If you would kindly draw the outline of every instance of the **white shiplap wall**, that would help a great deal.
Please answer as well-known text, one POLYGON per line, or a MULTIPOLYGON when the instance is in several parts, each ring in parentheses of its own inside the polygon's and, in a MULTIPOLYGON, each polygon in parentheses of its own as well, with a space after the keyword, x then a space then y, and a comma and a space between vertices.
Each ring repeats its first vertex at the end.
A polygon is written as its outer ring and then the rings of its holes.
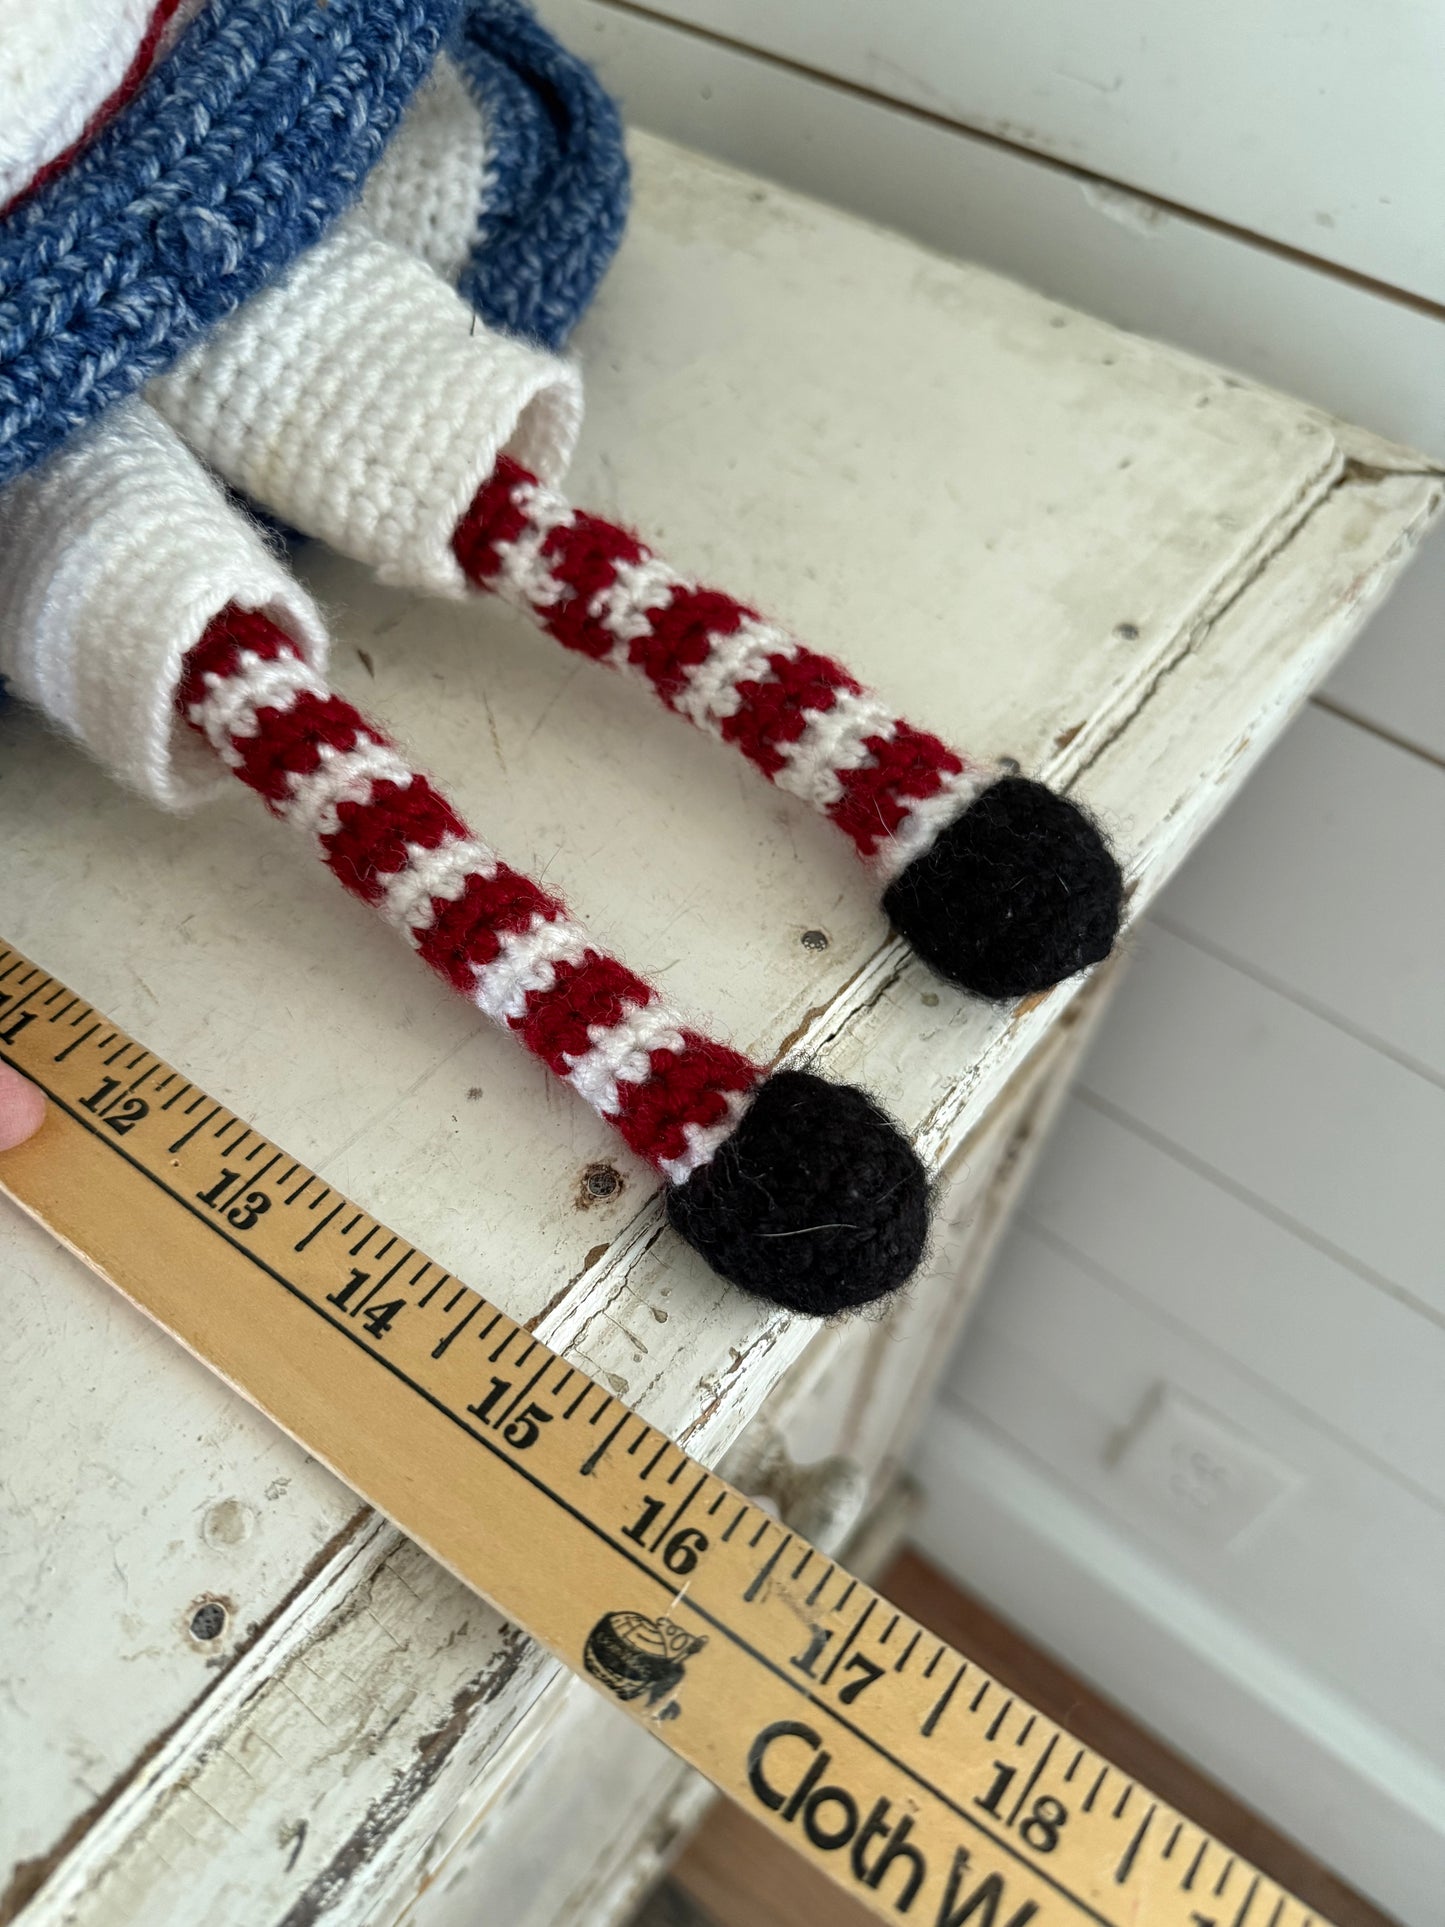
MULTIPOLYGON (((1438 1927, 1445 1876, 1445 1664, 1438 1630, 1445 1579, 1445 1030, 1439 968, 1445 949, 1445 531, 1163 901, 1032 1188, 917 1456, 929 1490, 924 1547, 1413 1927, 1438 1927), (1295 1475, 1286 1497, 1235 1545, 1213 1548, 1116 1469, 1122 1439, 1164 1385, 1180 1391, 1295 1475)), ((1165 337, 1445 459, 1445 262, 1435 210, 1445 143, 1437 102, 1445 12, 1402 0, 1367 9, 1303 0, 1197 9, 1180 0, 1010 6, 1003 0, 764 4, 764 0, 545 0, 544 12, 619 92, 631 120, 989 265, 1125 326, 1165 337)))

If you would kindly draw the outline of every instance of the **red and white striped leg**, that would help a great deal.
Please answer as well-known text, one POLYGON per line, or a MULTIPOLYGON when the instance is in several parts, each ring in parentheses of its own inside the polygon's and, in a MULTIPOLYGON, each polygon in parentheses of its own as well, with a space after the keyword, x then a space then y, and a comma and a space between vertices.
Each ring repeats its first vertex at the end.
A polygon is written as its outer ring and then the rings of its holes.
POLYGON ((320 680, 285 633, 267 618, 231 607, 215 620, 187 658, 176 706, 234 773, 307 838, 342 885, 375 908, 438 973, 577 1091, 667 1181, 669 1214, 680 1231, 731 1281, 798 1309, 822 1313, 869 1301, 904 1282, 920 1258, 926 1233, 926 1182, 909 1145, 863 1094, 798 1072, 773 1075, 687 1024, 645 981, 597 947, 556 898, 499 859, 382 731, 320 680))
POLYGON ((578 510, 508 457, 503 457, 457 526, 452 549, 469 580, 521 609, 563 646, 643 680, 667 707, 742 752, 771 782, 803 798, 838 827, 886 886, 884 904, 897 927, 943 976, 983 995, 1008 997, 1043 988, 1106 956, 1117 932, 1121 894, 1118 868, 1095 827, 1068 800, 995 764, 970 759, 894 714, 840 664, 811 650, 738 600, 680 575, 626 530, 578 510))

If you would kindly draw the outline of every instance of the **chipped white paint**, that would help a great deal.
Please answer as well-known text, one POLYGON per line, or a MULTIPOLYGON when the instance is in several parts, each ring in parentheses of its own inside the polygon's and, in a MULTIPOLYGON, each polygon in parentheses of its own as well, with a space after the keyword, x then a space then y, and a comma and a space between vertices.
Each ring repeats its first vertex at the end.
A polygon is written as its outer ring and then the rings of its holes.
MULTIPOLYGON (((1430 515, 1438 487, 1406 453, 1357 442, 1327 418, 747 179, 642 139, 634 231, 580 347, 592 370, 592 415, 575 479, 579 495, 644 525, 684 568, 728 585, 845 659, 917 717, 981 753, 1007 752, 1076 780, 1119 835, 1142 901, 1171 871, 1342 644, 1430 515), (1345 467, 1356 448, 1391 474, 1345 467)), ((544 1678, 486 1608, 382 1526, 355 1525, 351 1496, 32 1230, 0 1219, 8 1443, 3 1651, 20 1656, 0 1711, 3 1825, 29 1927, 386 1921, 479 1799, 497 1746, 531 1747, 523 1719, 544 1678), (201 1596, 231 1602, 220 1652, 199 1651, 185 1629, 201 1596), (220 1546, 203 1523, 232 1500, 255 1526, 220 1546)), ((660 1228, 647 1176, 586 1110, 436 984, 363 909, 321 889, 282 831, 241 796, 194 821, 154 816, 22 717, 7 720, 0 780, 0 891, 6 934, 192 1075, 714 1461, 814 1337, 715 1282, 660 1228), (624 1183, 597 1199, 582 1184, 590 1163, 613 1163, 624 1183)), ((941 1163, 1070 1004, 1070 992, 1004 1015, 951 996, 889 945, 865 877, 829 830, 612 680, 562 656, 496 608, 416 604, 319 555, 307 567, 336 616, 342 679, 444 779, 485 836, 566 893, 578 913, 675 999, 767 1055, 796 1032, 798 1051, 876 1088, 941 1163)))

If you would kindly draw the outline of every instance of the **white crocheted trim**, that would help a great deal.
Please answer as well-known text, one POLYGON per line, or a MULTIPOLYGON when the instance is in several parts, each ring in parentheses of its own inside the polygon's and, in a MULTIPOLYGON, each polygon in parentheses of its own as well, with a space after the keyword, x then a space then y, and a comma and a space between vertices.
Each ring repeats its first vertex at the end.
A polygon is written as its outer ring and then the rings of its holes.
POLYGON ((458 598, 468 591, 450 541, 459 518, 505 448, 549 482, 558 479, 570 460, 580 426, 582 402, 579 375, 569 363, 486 328, 424 262, 375 236, 353 215, 299 259, 283 279, 260 292, 151 385, 151 398, 194 449, 229 481, 292 525, 373 566, 383 581, 458 598))
POLYGON ((367 223, 377 237, 417 255, 450 285, 455 285, 475 248, 493 185, 483 113, 449 56, 442 54, 415 97, 398 130, 366 184, 360 203, 367 223))
MULTIPOLYGON (((162 0, 0 0, 0 208, 25 190, 37 172, 73 146, 121 88, 162 0)), ((185 0, 172 14, 155 47, 160 59, 201 5, 201 0, 185 0)))
POLYGON ((0 491, 0 674, 130 786, 168 808, 180 808, 217 793, 228 782, 211 752, 173 711, 183 658, 229 603, 263 612, 291 635, 314 668, 325 668, 328 639, 314 604, 169 428, 141 401, 110 409, 100 425, 72 439, 53 458, 0 491))

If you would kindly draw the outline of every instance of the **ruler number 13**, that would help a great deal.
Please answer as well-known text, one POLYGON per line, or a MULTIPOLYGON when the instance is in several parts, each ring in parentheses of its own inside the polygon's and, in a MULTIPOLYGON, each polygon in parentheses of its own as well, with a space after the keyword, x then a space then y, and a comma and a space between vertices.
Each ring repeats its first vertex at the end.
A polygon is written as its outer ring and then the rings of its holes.
MULTIPOLYGON (((227 1222, 239 1230, 250 1230, 271 1206, 271 1197, 263 1191, 251 1190, 241 1201, 225 1212, 227 1222)), ((226 1192, 243 1181, 243 1173, 223 1168, 217 1181, 206 1191, 196 1193, 198 1201, 220 1212, 226 1192)))

